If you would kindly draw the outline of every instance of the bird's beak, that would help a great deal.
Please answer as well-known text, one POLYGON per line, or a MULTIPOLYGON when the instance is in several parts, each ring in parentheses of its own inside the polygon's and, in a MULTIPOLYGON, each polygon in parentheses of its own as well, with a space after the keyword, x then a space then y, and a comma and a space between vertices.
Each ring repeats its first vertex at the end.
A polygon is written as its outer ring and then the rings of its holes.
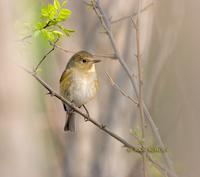
POLYGON ((93 64, 101 62, 101 60, 96 60, 92 58, 88 58, 90 57, 86 58, 90 61, 89 62, 93 63, 93 64))
POLYGON ((98 63, 102 61, 100 60, 93 60, 90 62, 94 63, 98 63))

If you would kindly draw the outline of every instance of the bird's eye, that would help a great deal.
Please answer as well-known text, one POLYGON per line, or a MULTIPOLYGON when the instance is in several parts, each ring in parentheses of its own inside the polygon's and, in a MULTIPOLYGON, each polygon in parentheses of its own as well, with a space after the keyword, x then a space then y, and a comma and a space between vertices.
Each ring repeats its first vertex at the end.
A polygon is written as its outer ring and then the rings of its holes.
POLYGON ((84 63, 86 63, 86 60, 84 59, 81 61, 84 63))

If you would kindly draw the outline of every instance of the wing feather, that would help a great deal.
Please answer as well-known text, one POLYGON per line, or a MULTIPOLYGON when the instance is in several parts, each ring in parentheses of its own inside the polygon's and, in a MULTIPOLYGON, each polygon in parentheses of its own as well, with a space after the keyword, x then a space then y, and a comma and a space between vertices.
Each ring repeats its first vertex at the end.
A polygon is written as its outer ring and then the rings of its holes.
POLYGON ((60 92, 62 96, 67 97, 67 93, 68 94, 72 79, 72 70, 70 69, 66 69, 62 74, 61 78, 60 79, 60 92))

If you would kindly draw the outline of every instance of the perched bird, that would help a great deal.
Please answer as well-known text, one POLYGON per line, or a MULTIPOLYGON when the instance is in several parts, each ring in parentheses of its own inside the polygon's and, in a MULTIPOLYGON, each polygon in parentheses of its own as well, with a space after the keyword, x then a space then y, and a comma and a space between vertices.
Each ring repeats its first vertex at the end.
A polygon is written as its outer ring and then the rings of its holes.
MULTIPOLYGON (((88 102, 95 97, 99 88, 99 84, 96 71, 95 68, 95 63, 97 63, 101 61, 99 60, 94 60, 93 55, 86 51, 80 51, 73 55, 67 64, 67 65, 60 79, 60 94, 75 105, 75 106, 79 107, 83 106, 88 102)), ((74 112, 68 105, 63 103, 65 111, 66 111, 66 121, 64 129, 66 131, 75 131, 75 121, 74 117, 75 113, 74 112)))

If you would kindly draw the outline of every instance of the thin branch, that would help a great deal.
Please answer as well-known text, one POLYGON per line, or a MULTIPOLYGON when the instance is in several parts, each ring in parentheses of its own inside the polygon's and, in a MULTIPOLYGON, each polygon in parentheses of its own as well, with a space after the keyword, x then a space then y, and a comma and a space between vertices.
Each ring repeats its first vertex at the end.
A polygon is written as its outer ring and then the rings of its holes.
POLYGON ((117 59, 115 55, 109 55, 111 54, 103 55, 97 54, 93 54, 93 56, 99 58, 103 58, 115 60, 117 59))
POLYGON ((150 162, 158 169, 160 169, 158 170, 166 176, 166 177, 170 176, 174 177, 178 177, 173 173, 169 170, 170 169, 165 168, 165 166, 157 162, 153 159, 152 158, 148 153, 147 156, 147 157, 150 162))
POLYGON ((44 29, 45 29, 51 25, 49 24, 53 21, 51 20, 49 20, 43 28, 44 29))
POLYGON ((46 58, 49 54, 55 50, 56 44, 57 43, 59 39, 57 39, 54 43, 53 45, 52 43, 52 46, 51 50, 50 50, 44 55, 35 68, 34 70, 36 73, 38 69, 41 64, 46 58))
MULTIPOLYGON (((116 20, 114 20, 110 23, 113 24, 123 21, 124 20, 126 20, 132 18, 138 15, 136 14, 139 12, 135 12, 130 15, 125 16, 116 20)), ((151 2, 143 8, 140 12, 143 12, 150 8, 150 7, 154 5, 154 4, 155 3, 151 2)))
MULTIPOLYGON (((117 48, 116 43, 114 39, 113 34, 109 27, 111 25, 107 25, 110 24, 110 23, 106 15, 99 2, 92 0, 91 1, 91 3, 94 11, 99 19, 102 26, 105 30, 110 40, 113 50, 121 65, 127 74, 129 78, 134 90, 137 97, 138 99, 138 93, 137 84, 135 81, 131 71, 120 54, 118 49, 117 48)), ((160 135, 158 129, 155 124, 149 112, 147 107, 143 101, 143 104, 145 116, 149 123, 151 127, 153 133, 159 146, 163 149, 165 149, 165 147, 160 135)), ((175 170, 173 168, 172 162, 170 158, 169 157, 168 153, 164 153, 164 158, 168 167, 175 176, 176 176, 175 170)))
POLYGON ((168 177, 167 173, 164 167, 163 169, 162 166, 158 163, 154 161, 153 160, 150 156, 147 156, 148 159, 152 164, 155 168, 159 170, 161 174, 162 174, 166 177, 168 177))
MULTIPOLYGON (((134 20, 132 16, 131 19, 131 21, 133 25, 134 29, 138 28, 137 27, 137 25, 134 20)), ((136 55, 135 55, 136 57, 138 56, 136 55)))
POLYGON ((140 12, 141 4, 141 0, 138 0, 139 7, 138 8, 137 22, 136 31, 136 48, 137 52, 136 59, 137 57, 138 78, 139 94, 140 95, 138 95, 140 115, 141 120, 142 134, 142 138, 146 137, 145 136, 145 125, 144 127, 145 123, 144 117, 143 104, 143 87, 142 89, 143 85, 142 72, 141 50, 140 45, 141 47, 140 40, 140 12))
POLYGON ((32 36, 33 35, 28 35, 24 37, 20 40, 20 41, 24 42, 25 40, 31 38, 32 36))
MULTIPOLYGON (((93 54, 94 57, 99 58, 105 58, 112 59, 116 59, 116 56, 113 54, 102 55, 98 54, 93 54)), ((69 50, 65 49, 62 47, 56 44, 55 43, 55 47, 65 52, 66 53, 75 53, 78 51, 69 50)))
POLYGON ((51 52, 53 52, 55 48, 55 46, 53 46, 51 50, 47 52, 39 62, 35 68, 34 71, 36 72, 41 64, 51 52))
POLYGON ((35 71, 32 72, 32 71, 24 67, 20 66, 22 69, 33 77, 48 91, 50 95, 55 97, 63 102, 73 109, 74 111, 83 117, 88 121, 92 123, 100 129, 106 133, 113 138, 120 142, 125 147, 130 149, 135 152, 140 153, 141 153, 145 150, 144 149, 138 148, 130 144, 125 140, 121 137, 114 133, 110 130, 103 124, 101 124, 96 121, 89 116, 88 116, 87 112, 86 114, 81 111, 80 110, 79 108, 75 106, 70 102, 64 98, 64 97, 60 95, 54 90, 43 80, 39 77, 35 71))
POLYGON ((138 102, 133 98, 126 94, 124 90, 122 90, 122 89, 118 84, 114 82, 110 75, 106 72, 106 75, 111 83, 112 86, 116 89, 124 96, 137 105, 138 105, 138 102))

